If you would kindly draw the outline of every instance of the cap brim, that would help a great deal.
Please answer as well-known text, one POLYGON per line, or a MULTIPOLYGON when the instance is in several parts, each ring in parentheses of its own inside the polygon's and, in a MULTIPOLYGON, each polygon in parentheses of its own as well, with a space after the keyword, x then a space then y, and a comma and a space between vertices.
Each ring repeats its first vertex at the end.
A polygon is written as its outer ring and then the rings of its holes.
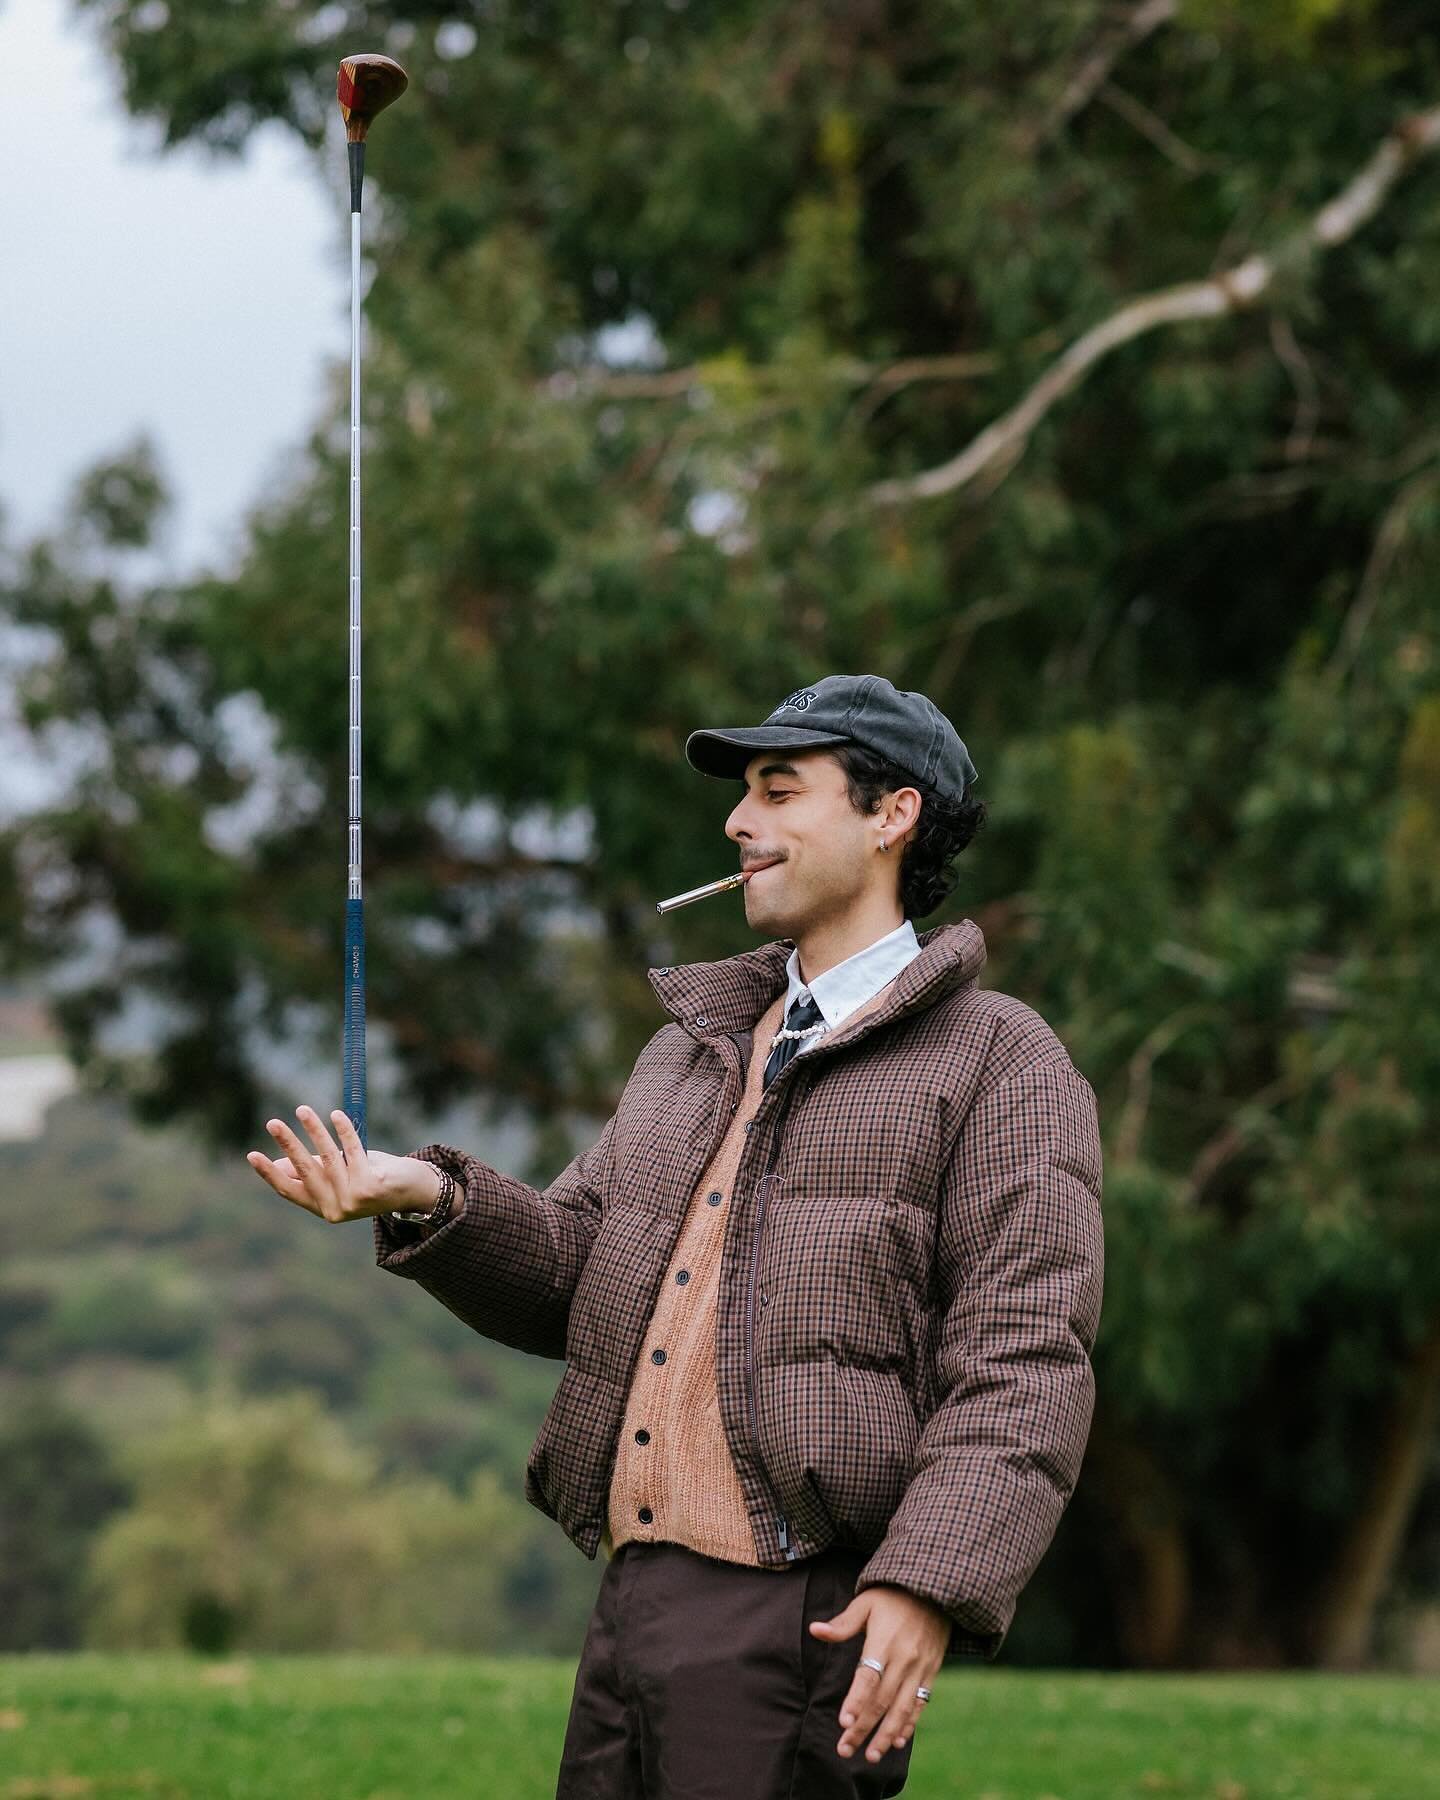
POLYGON ((745 728, 703 730, 691 733, 686 741, 685 754, 690 764, 702 773, 720 778, 743 780, 746 767, 757 751, 773 748, 799 750, 849 742, 843 734, 809 731, 797 727, 758 726, 745 728))

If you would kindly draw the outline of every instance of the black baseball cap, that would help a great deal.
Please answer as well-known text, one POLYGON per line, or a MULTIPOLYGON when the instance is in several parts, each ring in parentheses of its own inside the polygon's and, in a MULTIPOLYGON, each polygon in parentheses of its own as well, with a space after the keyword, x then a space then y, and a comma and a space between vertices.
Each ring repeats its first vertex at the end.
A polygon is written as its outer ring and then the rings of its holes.
POLYGON ((867 674, 827 676, 788 695, 759 726, 699 730, 690 734, 684 747, 688 762, 703 774, 743 782, 746 766, 757 752, 765 749, 800 750, 852 741, 888 758, 948 800, 962 801, 979 775, 965 745, 943 713, 923 693, 896 689, 885 677, 867 674))

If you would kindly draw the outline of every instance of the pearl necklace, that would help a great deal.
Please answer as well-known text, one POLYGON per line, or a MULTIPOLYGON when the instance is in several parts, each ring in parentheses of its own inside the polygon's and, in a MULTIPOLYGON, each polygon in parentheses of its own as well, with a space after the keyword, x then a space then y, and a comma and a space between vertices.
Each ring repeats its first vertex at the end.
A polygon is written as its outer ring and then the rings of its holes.
POLYGON ((805 1039, 819 1034, 827 1029, 827 1023, 822 1019, 815 1024, 801 1029, 783 1028, 777 1031, 770 1041, 770 1049, 773 1050, 775 1046, 783 1041, 805 1039))
POLYGON ((804 1039, 818 1034, 828 1029, 824 1021, 812 1026, 798 1030, 782 1029, 772 1037, 770 1045, 772 1049, 782 1041, 790 1039, 804 1039))

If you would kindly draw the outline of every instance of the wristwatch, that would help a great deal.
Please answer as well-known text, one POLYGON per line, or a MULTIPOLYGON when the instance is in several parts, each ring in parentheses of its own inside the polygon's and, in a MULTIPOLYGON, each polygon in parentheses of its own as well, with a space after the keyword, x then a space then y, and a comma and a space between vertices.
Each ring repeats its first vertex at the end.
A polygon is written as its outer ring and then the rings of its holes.
MULTIPOLYGON (((436 1163, 431 1162, 441 1177, 441 1190, 434 1207, 428 1211, 404 1210, 392 1209, 390 1216, 395 1219, 410 1222, 438 1225, 444 1222, 451 1210, 457 1190, 457 1184, 450 1171, 436 1163)), ((432 1160, 422 1157, 417 1160, 432 1160)))

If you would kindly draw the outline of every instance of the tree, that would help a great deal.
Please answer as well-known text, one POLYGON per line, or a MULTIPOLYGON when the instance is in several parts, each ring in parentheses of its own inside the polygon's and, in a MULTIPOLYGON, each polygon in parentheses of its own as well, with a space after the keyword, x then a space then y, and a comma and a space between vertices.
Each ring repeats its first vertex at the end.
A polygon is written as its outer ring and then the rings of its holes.
POLYGON ((83 1571, 92 1537, 130 1497, 102 1438, 38 1385, 11 1408, 0 1427, 0 1652, 71 1650, 82 1643, 84 1623, 83 1571))
MULTIPOLYGON (((987 932, 990 980, 1041 1007, 1101 1095, 1112 1253, 1084 1518, 1138 1586, 1113 1626, 1121 1655, 1146 1662, 1362 1657, 1413 1517, 1439 1404, 1440 1246, 1423 1200, 1436 1178, 1440 680, 1428 568, 1440 523, 1431 369, 1440 332, 1439 55, 1416 0, 1143 0, 1121 16, 1094 0, 841 6, 797 1, 352 9, 339 39, 320 8, 194 0, 157 31, 150 5, 89 0, 136 113, 223 150, 277 119, 308 143, 339 194, 333 65, 361 37, 406 59, 413 89, 386 120, 366 371, 366 849, 371 1015, 392 1036, 409 1096, 430 1104, 477 1087, 550 1121, 604 1112, 655 1016, 644 967, 732 952, 734 914, 697 907, 658 929, 652 902, 716 866, 723 815, 681 754, 695 725, 758 717, 816 671, 872 668, 934 697, 975 750, 990 811, 986 843, 943 917, 971 913, 987 932)), ((113 565, 163 499, 143 453, 98 471, 79 491, 67 545, 33 544, 12 572, 9 610, 55 644, 24 686, 27 720, 88 726, 106 755, 70 798, 0 842, 0 919, 11 964, 48 967, 72 956, 93 907, 113 916, 124 951, 61 1002, 72 1049, 148 1117, 196 1116, 222 1146, 251 1142, 262 1111, 248 1044, 301 994, 338 1014, 345 767, 342 566, 348 453, 339 375, 291 490, 253 511, 244 566, 172 589, 123 592, 113 565), (140 1067, 94 1058, 101 1025, 129 990, 161 991, 175 1020, 140 1067)))
POLYGON ((165 1435, 133 1447, 135 1503, 106 1526, 90 1563, 87 1642, 97 1648, 191 1648, 201 1652, 343 1650, 492 1650, 499 1604, 523 1540, 513 1507, 489 1471, 476 1471, 461 1494, 428 1477, 380 1478, 372 1455, 351 1441, 311 1393, 247 1402, 216 1392, 165 1435))

